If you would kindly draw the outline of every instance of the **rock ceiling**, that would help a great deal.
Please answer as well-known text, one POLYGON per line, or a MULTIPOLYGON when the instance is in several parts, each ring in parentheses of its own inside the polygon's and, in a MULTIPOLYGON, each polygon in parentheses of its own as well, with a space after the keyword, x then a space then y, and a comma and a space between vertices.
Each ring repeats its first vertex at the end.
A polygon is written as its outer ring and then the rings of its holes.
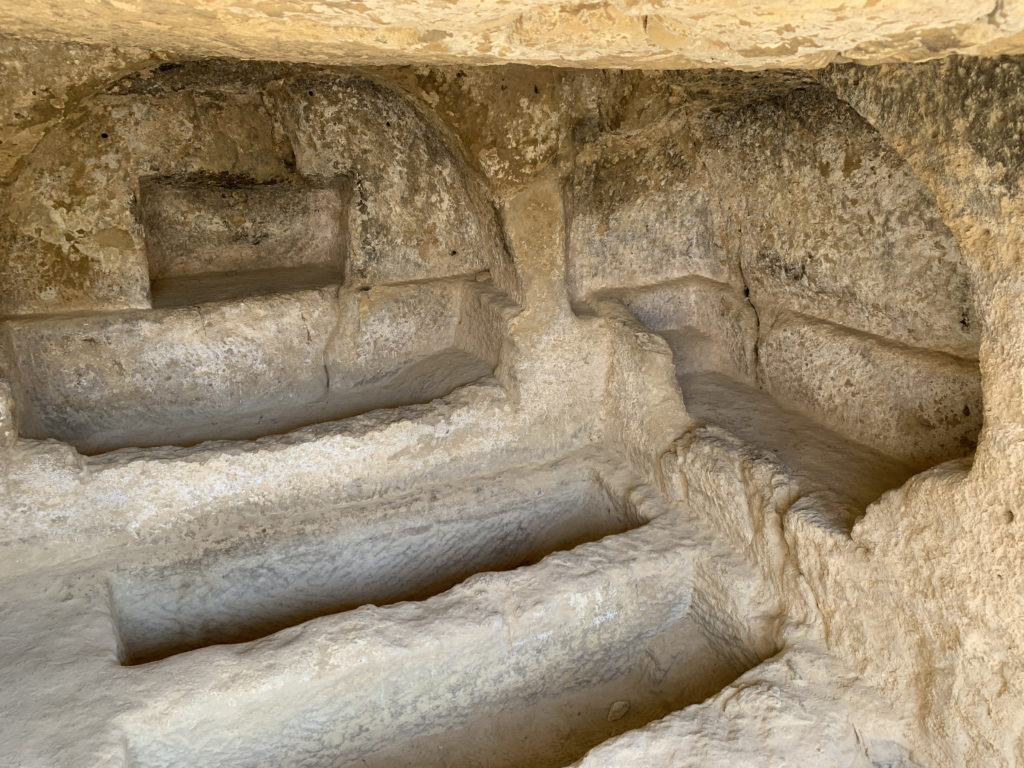
POLYGON ((790 2, 731 0, 552 2, 548 0, 371 0, 360 2, 338 0, 83 0, 74 3, 46 0, 31 3, 0 1, 0 26, 7 34, 123 46, 130 45, 182 54, 319 62, 382 63, 412 62, 486 64, 510 62, 595 67, 695 68, 718 67, 753 69, 780 67, 812 68, 843 61, 871 64, 925 60, 954 53, 989 55, 1024 51, 1024 7, 1015 0, 797 0, 790 2))

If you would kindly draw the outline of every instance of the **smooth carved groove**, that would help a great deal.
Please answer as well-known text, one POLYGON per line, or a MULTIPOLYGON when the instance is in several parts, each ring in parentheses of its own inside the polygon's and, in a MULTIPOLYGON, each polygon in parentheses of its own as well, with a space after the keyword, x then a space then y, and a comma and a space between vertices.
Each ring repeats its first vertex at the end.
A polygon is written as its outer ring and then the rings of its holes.
MULTIPOLYGON (((804 492, 826 491, 837 501, 849 507, 837 511, 847 514, 861 511, 887 491, 900 486, 915 473, 915 469, 866 446, 855 443, 822 427, 819 423, 791 408, 787 408, 763 391, 717 372, 681 373, 679 383, 689 412, 706 423, 721 427, 755 448, 766 452, 788 470, 804 492)), ((847 525, 853 521, 845 519, 839 522, 847 525)))
POLYGON ((579 689, 570 682, 563 691, 550 691, 535 697, 521 696, 499 706, 486 708, 480 715, 448 731, 422 736, 341 765, 353 768, 442 768, 453 765, 486 766, 496 768, 563 768, 574 764, 599 744, 648 726, 667 716, 709 699, 774 652, 749 653, 741 663, 717 652, 696 618, 691 616, 665 627, 650 639, 622 652, 626 663, 613 678, 579 689), (666 649, 674 648, 667 659, 666 649))

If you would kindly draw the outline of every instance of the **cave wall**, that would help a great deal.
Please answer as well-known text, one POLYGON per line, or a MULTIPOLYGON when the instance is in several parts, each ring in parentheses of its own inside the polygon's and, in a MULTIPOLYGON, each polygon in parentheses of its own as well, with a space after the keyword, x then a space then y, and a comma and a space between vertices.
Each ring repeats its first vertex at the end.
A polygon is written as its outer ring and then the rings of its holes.
MULTIPOLYGON (((1018 591, 1020 553, 1015 524, 1020 497, 1021 387, 1020 302, 1019 146, 1013 138, 1020 120, 1021 72, 1017 59, 978 60, 955 58, 916 68, 888 67, 859 74, 842 68, 823 72, 823 81, 845 99, 896 148, 932 193, 972 272, 981 333, 979 357, 984 386, 985 424, 971 472, 932 476, 882 506, 878 514, 865 520, 858 542, 883 555, 895 573, 907 573, 892 583, 930 583, 941 597, 932 613, 923 600, 910 600, 897 609, 900 623, 917 627, 914 657, 916 712, 928 729, 959 734, 934 746, 935 762, 996 763, 1020 764, 1024 751, 1017 724, 1019 602, 997 597, 1018 591), (926 522, 940 510, 945 513, 940 528, 926 522), (959 702, 955 708, 944 705, 951 698, 959 702)), ((894 663, 880 653, 877 657, 890 677, 894 663)), ((903 590, 894 590, 892 603, 902 605, 903 590)))
POLYGON ((691 327, 731 349, 732 369, 846 437, 919 468, 972 453, 981 423, 981 387, 977 364, 979 334, 969 269, 926 189, 903 160, 859 116, 823 88, 794 81, 786 94, 688 115, 682 109, 638 130, 609 130, 579 148, 572 175, 573 215, 569 241, 570 287, 575 299, 630 290, 627 302, 656 331, 691 327), (641 308, 637 295, 654 288, 678 296, 676 308, 655 311, 649 298, 641 308), (694 304, 694 293, 714 307, 709 311, 694 304))
MULTIPOLYGON (((4 116, 2 307, 9 318, 0 350, 0 442, 7 453, 3 491, 7 543, 21 554, 11 572, 109 552, 141 535, 157 549, 183 509, 231 507, 254 497, 269 506, 299 486, 284 468, 301 464, 312 488, 343 472, 363 478, 353 497, 594 443, 620 447, 647 480, 678 495, 769 574, 792 620, 887 697, 919 762, 934 765, 1024 765, 1019 546, 1022 339, 1018 132, 1022 75, 1018 60, 957 58, 924 64, 753 75, 500 68, 390 66, 355 72, 213 60, 164 66, 142 51, 7 40, 5 66, 22 75, 3 84, 16 111, 4 116), (18 354, 32 315, 100 309, 152 313, 144 226, 135 206, 139 179, 149 176, 267 181, 299 177, 360 179, 346 229, 347 312, 382 329, 366 342, 365 366, 379 373, 381 358, 403 356, 388 345, 414 331, 475 352, 517 404, 479 405, 477 391, 453 395, 444 427, 374 415, 330 439, 343 446, 343 463, 308 435, 216 453, 211 449, 134 450, 91 463, 65 444, 35 441, 28 379, 46 381, 57 402, 80 385, 47 372, 45 356, 18 354), (772 486, 763 461, 703 427, 688 411, 678 374, 717 370, 802 412, 826 428, 924 472, 839 525, 811 521, 806 493, 788 481, 772 486), (468 289, 450 302, 403 305, 388 285, 488 271, 497 296, 468 289), (374 423, 381 427, 372 450, 358 440, 374 423), (723 465, 737 468, 733 486, 716 479, 723 465), (51 108, 28 93, 46 81, 51 108), (125 485, 137 489, 135 500, 116 497, 125 485), (462 443, 440 443, 454 429, 462 443)), ((226 397, 237 400, 251 362, 232 348, 226 397)), ((307 361, 316 400, 323 363, 319 352, 307 361)), ((312 325, 303 305, 291 334, 301 342, 312 325)), ((68 349, 48 348, 54 371, 67 368, 68 349)), ((124 403, 149 411, 128 386, 124 403)), ((274 304, 266 309, 282 325, 289 314, 274 304)), ((336 312, 337 293, 316 296, 336 312)))

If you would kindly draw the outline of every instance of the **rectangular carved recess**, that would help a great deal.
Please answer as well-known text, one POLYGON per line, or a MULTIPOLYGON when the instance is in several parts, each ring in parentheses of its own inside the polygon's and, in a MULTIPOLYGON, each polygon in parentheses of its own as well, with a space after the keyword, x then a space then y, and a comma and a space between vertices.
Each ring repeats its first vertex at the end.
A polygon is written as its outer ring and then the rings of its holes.
POLYGON ((253 640, 308 620, 370 604, 382 605, 407 600, 420 600, 444 591, 476 573, 507 570, 536 562, 548 554, 633 528, 642 523, 621 499, 613 499, 593 470, 572 461, 506 479, 492 478, 465 487, 441 489, 362 506, 312 511, 289 534, 232 541, 226 548, 175 563, 120 571, 110 581, 112 605, 124 665, 141 664, 209 645, 253 640))
POLYGON ((347 209, 350 190, 344 178, 326 181, 298 178, 265 183, 222 176, 173 176, 140 178, 139 214, 145 233, 153 307, 165 307, 228 299, 343 282, 346 253, 347 209))

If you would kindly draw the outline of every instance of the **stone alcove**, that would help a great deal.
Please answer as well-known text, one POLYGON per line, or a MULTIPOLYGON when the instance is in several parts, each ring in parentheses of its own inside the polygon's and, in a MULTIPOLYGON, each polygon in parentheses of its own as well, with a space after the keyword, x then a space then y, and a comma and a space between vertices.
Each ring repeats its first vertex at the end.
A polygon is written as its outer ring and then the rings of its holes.
POLYGON ((347 179, 317 180, 300 177, 257 183, 244 178, 195 176, 183 177, 152 176, 140 178, 137 207, 145 235, 151 299, 154 308, 200 303, 344 283, 348 240, 346 230, 351 189, 347 179))
POLYGON ((702 422, 721 427, 788 467, 803 492, 825 493, 835 501, 836 522, 845 527, 878 496, 932 465, 973 455, 981 425, 982 403, 978 362, 979 328, 968 270, 953 237, 939 215, 932 197, 903 161, 865 121, 821 86, 782 74, 766 98, 749 100, 740 88, 733 104, 725 96, 706 108, 674 113, 644 128, 600 133, 582 147, 570 185, 574 212, 569 249, 569 287, 579 312, 615 312, 618 304, 669 343, 687 412, 702 422))
POLYGON ((81 105, 78 115, 57 127, 42 141, 8 190, 2 306, 22 435, 65 440, 87 454, 123 447, 251 438, 380 408, 428 401, 493 372, 498 353, 503 300, 486 278, 503 253, 493 214, 457 152, 408 99, 362 74, 297 67, 211 62, 166 65, 118 81, 81 105))

